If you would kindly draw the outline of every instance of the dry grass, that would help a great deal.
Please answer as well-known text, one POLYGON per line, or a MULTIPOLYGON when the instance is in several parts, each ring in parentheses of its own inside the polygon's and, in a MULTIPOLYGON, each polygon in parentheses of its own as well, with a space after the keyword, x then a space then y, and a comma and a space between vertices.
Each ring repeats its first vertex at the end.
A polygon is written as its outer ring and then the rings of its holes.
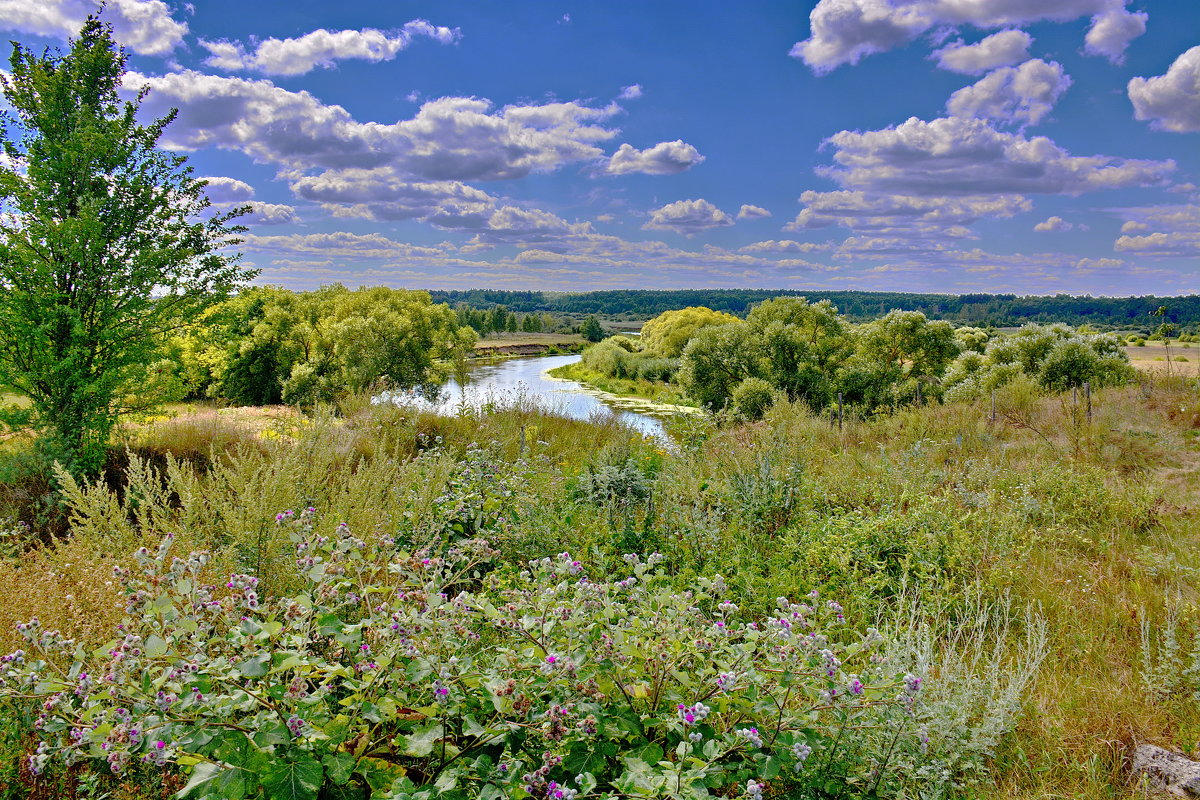
POLYGON ((0 560, 0 595, 9 599, 0 604, 0 651, 10 652, 23 644, 15 629, 16 624, 37 617, 47 629, 64 631, 88 645, 98 646, 110 638, 124 611, 124 604, 118 583, 113 576, 113 568, 120 560, 97 550, 92 542, 68 540, 52 548, 40 548, 18 559, 0 560))
POLYGON ((1165 374, 1170 366, 1171 375, 1182 375, 1192 377, 1200 377, 1200 350, 1196 347, 1184 347, 1185 343, 1172 344, 1169 348, 1158 342, 1147 342, 1145 346, 1128 346, 1124 349, 1129 356, 1132 366, 1147 373, 1165 374))
POLYGON ((475 347, 476 352, 486 352, 491 350, 525 346, 568 347, 584 344, 583 338, 576 334, 536 333, 507 333, 491 335, 478 341, 475 347))

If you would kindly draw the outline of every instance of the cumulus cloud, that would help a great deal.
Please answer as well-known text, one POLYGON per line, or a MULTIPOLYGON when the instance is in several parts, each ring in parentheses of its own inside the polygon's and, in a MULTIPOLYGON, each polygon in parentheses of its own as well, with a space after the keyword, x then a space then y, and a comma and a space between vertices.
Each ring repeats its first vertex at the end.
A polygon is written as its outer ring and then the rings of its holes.
POLYGON ((756 219, 764 218, 772 216, 771 212, 761 207, 749 204, 743 204, 740 208, 737 216, 737 220, 756 219))
POLYGON ((1123 234, 1115 241, 1114 248, 1120 252, 1134 252, 1144 255, 1170 256, 1175 255, 1200 255, 1200 205, 1163 205, 1120 209, 1119 213, 1127 219, 1121 230, 1123 234))
POLYGON ((994 70, 972 85, 954 92, 946 104, 947 112, 953 116, 990 119, 1002 124, 1030 125, 1039 123, 1053 108, 1060 96, 1073 83, 1059 63, 1033 59, 1014 67, 1007 67, 994 70))
POLYGON ((1175 60, 1164 75, 1146 78, 1137 76, 1129 81, 1127 90, 1134 107, 1136 120, 1150 120, 1154 128, 1175 132, 1191 132, 1200 131, 1200 45, 1186 51, 1175 60))
POLYGON ((147 113, 161 114, 173 106, 180 109, 178 121, 167 129, 164 139, 166 146, 187 150, 209 147, 238 150, 257 160, 299 170, 390 167, 411 180, 425 181, 514 179, 536 172, 548 172, 570 162, 597 160, 603 153, 597 145, 617 134, 601 124, 619 111, 615 104, 598 109, 574 102, 506 106, 496 110, 484 99, 447 97, 424 103, 413 118, 389 124, 357 121, 341 106, 324 104, 307 91, 290 92, 266 80, 253 80, 182 71, 155 78, 128 72, 124 85, 132 91, 146 84, 152 90, 144 106, 147 113))
POLYGON ((1085 37, 1085 51, 1091 54, 1104 56, 1114 63, 1121 63, 1124 59, 1124 54, 1129 42, 1145 33, 1148 16, 1145 12, 1130 12, 1122 7, 1115 7, 1110 10, 1095 17, 1091 26, 1085 37))
POLYGON ((235 178, 223 176, 209 176, 201 179, 207 182, 205 192, 217 212, 229 211, 234 207, 250 205, 252 212, 237 219, 239 224, 256 225, 276 225, 300 221, 295 208, 289 205, 252 201, 255 191, 248 183, 235 178))
POLYGON ((639 99, 643 96, 643 87, 639 84, 633 84, 622 88, 622 89, 618 97, 624 100, 639 99))
POLYGON ((329 256, 342 259, 372 259, 411 255, 420 256, 442 255, 442 251, 436 248, 418 246, 397 242, 380 234, 357 234, 346 232, 279 235, 263 235, 249 234, 244 237, 244 246, 247 251, 302 256, 329 256))
POLYGON ((397 31, 389 32, 373 29, 331 31, 319 29, 300 37, 287 39, 269 38, 260 42, 249 54, 241 44, 227 41, 199 41, 211 54, 205 64, 227 70, 250 70, 273 75, 301 75, 319 66, 330 69, 340 60, 357 59, 378 62, 392 59, 418 37, 429 38, 444 44, 453 43, 462 37, 459 29, 433 25, 427 21, 418 19, 407 23, 397 31))
POLYGON ((646 230, 665 230, 690 236, 709 229, 733 225, 734 221, 729 215, 705 199, 675 201, 651 212, 650 220, 641 227, 646 230))
POLYGON ((978 75, 996 68, 1012 65, 1028 59, 1028 51, 1033 39, 1027 32, 1014 29, 1008 29, 988 36, 974 44, 965 44, 960 40, 945 46, 933 53, 942 69, 963 74, 978 75))
POLYGON ((588 223, 569 223, 548 212, 509 205, 483 191, 458 181, 404 182, 386 167, 372 170, 328 170, 320 174, 295 176, 291 181, 292 192, 303 199, 319 203, 337 217, 353 217, 380 221, 421 220, 442 229, 474 232, 482 237, 481 242, 494 243, 498 241, 536 241, 590 231, 588 223))
POLYGON ((1127 11, 1126 0, 1058 0, 1050 4, 1042 0, 820 0, 810 14, 810 37, 792 47, 791 55, 801 59, 817 72, 826 72, 844 64, 855 64, 863 57, 906 44, 937 28, 955 29, 964 25, 982 28, 1014 27, 1045 20, 1062 22, 1089 16, 1092 21, 1085 43, 1087 52, 1118 60, 1129 41, 1144 31, 1146 15, 1127 11))
POLYGON ((251 213, 238 219, 239 223, 250 225, 279 225, 300 221, 295 208, 286 204, 261 203, 256 201, 251 203, 251 213))
POLYGON ((208 183, 204 191, 213 203, 224 203, 245 202, 254 196, 254 189, 247 183, 236 178, 221 176, 211 176, 200 178, 208 183))
POLYGON ((893 194, 930 196, 1040 193, 1076 195, 1091 191, 1162 184, 1175 168, 1175 162, 1117 158, 1109 156, 1072 156, 1048 138, 998 131, 984 120, 962 117, 947 117, 927 122, 914 117, 897 126, 868 132, 841 131, 827 140, 835 149, 836 166, 819 169, 820 174, 832 178, 847 188, 893 194))
POLYGON ((831 245, 824 243, 803 243, 792 240, 767 240, 740 247, 737 252, 742 253, 807 253, 830 249, 831 245))
POLYGON ((637 173, 660 175, 681 173, 706 160, 695 147, 680 140, 670 142, 663 142, 643 150, 639 150, 626 143, 621 145, 609 159, 605 167, 605 172, 615 175, 637 173))
POLYGON ((1062 217, 1056 215, 1050 217, 1045 220, 1034 225, 1033 230, 1037 232, 1055 232, 1072 230, 1074 226, 1070 223, 1066 222, 1062 217))
POLYGON ((1121 235, 1114 244, 1114 249, 1119 252, 1133 252, 1147 256, 1193 256, 1200 255, 1200 231, 1178 231, 1169 233, 1159 232, 1139 236, 1121 235))
POLYGON ((841 227, 858 232, 869 232, 891 236, 964 238, 970 235, 967 226, 983 218, 1009 218, 1032 207, 1030 201, 1020 195, 1006 194, 949 197, 884 194, 842 190, 829 192, 805 191, 799 199, 806 206, 784 230, 802 230, 841 227))
MULTIPOLYGON (((187 24, 173 20, 169 7, 161 0, 108 0, 100 19, 113 25, 114 38, 121 44, 142 55, 161 56, 168 55, 179 45, 188 30, 187 24)), ((97 0, 0 0, 0 29, 10 30, 65 39, 77 35, 86 17, 100 11, 102 3, 97 0)))

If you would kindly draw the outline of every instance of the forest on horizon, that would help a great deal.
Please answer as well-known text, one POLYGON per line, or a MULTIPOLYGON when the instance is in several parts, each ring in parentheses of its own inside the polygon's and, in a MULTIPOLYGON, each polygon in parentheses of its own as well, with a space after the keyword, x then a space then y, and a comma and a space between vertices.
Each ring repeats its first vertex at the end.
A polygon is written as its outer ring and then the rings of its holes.
POLYGON ((829 299, 846 318, 859 322, 879 317, 892 310, 920 311, 929 317, 964 324, 1003 327, 1018 326, 1030 322, 1056 322, 1117 328, 1152 328, 1168 321, 1183 332, 1200 326, 1200 295, 1174 296, 1099 297, 1066 295, 966 294, 962 295, 853 291, 741 289, 641 290, 610 290, 575 293, 474 289, 470 290, 428 290, 435 303, 462 304, 484 309, 499 305, 521 313, 595 314, 647 318, 672 310, 698 305, 744 317, 753 305, 778 296, 804 296, 813 303, 829 299))

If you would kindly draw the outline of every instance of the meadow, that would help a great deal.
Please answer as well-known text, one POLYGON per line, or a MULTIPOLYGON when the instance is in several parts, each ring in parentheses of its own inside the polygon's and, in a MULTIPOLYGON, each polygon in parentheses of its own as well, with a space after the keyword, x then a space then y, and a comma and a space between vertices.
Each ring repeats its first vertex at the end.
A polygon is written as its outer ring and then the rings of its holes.
MULTIPOLYGON (((758 424, 691 418, 678 422, 675 449, 637 436, 614 423, 566 421, 527 406, 442 418, 348 398, 338 410, 188 414, 124 429, 125 451, 113 449, 105 480, 67 484, 63 511, 71 521, 69 537, 31 548, 32 532, 16 524, 0 538, 0 652, 32 647, 15 626, 31 620, 78 640, 83 650, 106 646, 133 606, 115 568, 136 571, 169 535, 174 555, 208 551, 197 577, 219 584, 214 603, 241 595, 220 576, 254 576, 263 603, 305 596, 307 576, 294 557, 297 526, 276 515, 312 508, 308 531, 330 539, 348 531, 361 540, 389 539, 403 554, 440 553, 486 538, 489 580, 520 586, 519 567, 566 552, 601 575, 643 575, 653 553, 662 587, 700 593, 720 574, 729 624, 771 620, 781 596, 799 603, 811 590, 838 604, 844 642, 879 635, 879 685, 918 675, 923 690, 880 740, 863 708, 813 712, 799 725, 823 760, 823 781, 801 782, 806 772, 756 764, 763 796, 857 796, 870 792, 906 797, 1101 798, 1142 796, 1125 771, 1131 747, 1146 741, 1186 751, 1200 739, 1195 700, 1200 681, 1197 615, 1197 438, 1200 404, 1191 385, 1159 379, 1094 393, 1092 419, 1069 395, 1047 395, 1023 379, 999 390, 995 421, 986 402, 926 406, 834 427, 800 403, 778 402, 758 424), (843 713, 840 735, 826 713, 843 713)), ((136 763, 116 776, 86 760, 66 769, 50 761, 36 777, 36 711, 10 699, 4 713, 0 797, 164 797, 187 782, 179 766, 136 763)), ((649 733, 646 780, 631 795, 672 794, 650 774, 687 761, 661 746, 668 724, 659 740, 649 733)), ((727 730, 703 729, 716 740, 734 739, 751 710, 719 706, 727 730)), ((393 755, 415 777, 429 753, 411 745, 393 755)), ((712 778, 712 790, 725 795, 753 773, 733 770, 712 778)), ((595 762, 593 778, 619 784, 629 767, 595 762)), ((461 746, 468 733, 439 731, 432 741, 461 746)), ((468 701, 474 683, 442 678, 468 701)), ((544 673, 513 668, 519 682, 544 673)), ((415 717, 432 713, 412 699, 415 717)))

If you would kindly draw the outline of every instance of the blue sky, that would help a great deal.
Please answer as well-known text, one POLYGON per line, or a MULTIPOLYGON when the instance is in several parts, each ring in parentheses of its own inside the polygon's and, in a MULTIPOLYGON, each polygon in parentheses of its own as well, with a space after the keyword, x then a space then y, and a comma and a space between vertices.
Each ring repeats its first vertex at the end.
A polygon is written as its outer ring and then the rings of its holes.
MULTIPOLYGON (((1100 294, 1195 293, 1200 287, 1200 3, 1169 0, 821 0, 817 2, 554 2, 547 0, 310 3, 112 0, 104 13, 130 52, 127 87, 151 86, 146 112, 181 109, 164 142, 188 156, 217 202, 255 204, 243 252, 265 282, 302 290, 331 282, 421 288, 586 289, 712 287, 1100 294)), ((60 45, 95 5, 89 0, 0 0, 0 26, 10 37, 32 45, 60 45)))

